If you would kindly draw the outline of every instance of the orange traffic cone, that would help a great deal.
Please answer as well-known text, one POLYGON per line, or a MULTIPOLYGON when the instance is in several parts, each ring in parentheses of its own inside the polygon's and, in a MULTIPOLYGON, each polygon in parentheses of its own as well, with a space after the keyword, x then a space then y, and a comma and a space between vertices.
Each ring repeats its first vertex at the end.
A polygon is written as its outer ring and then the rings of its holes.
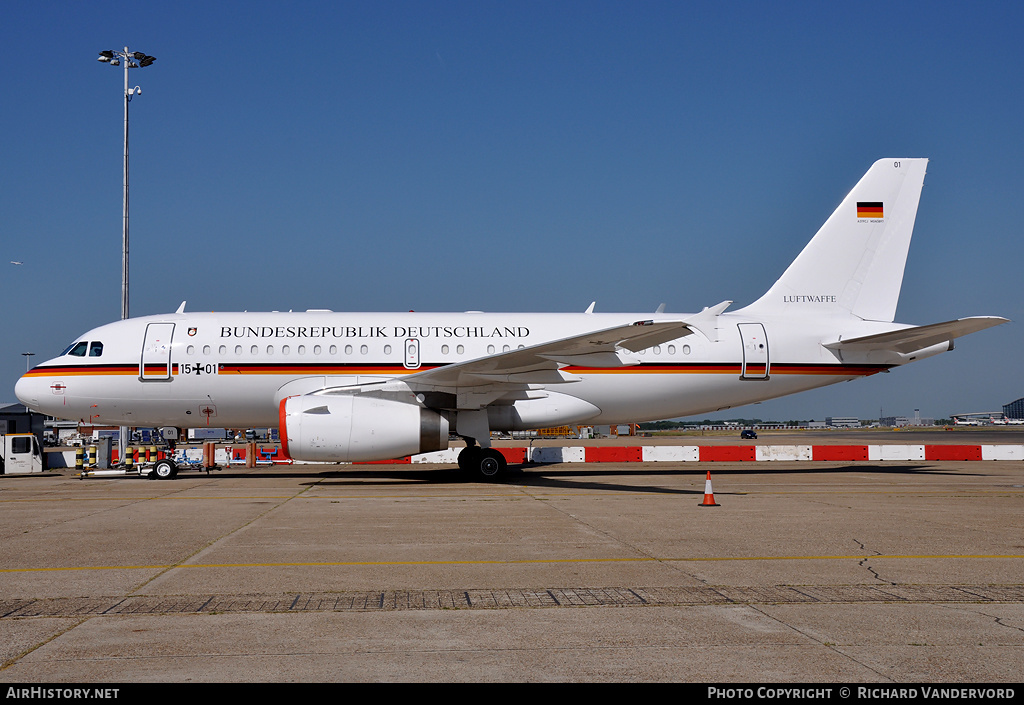
POLYGON ((708 507, 721 506, 716 503, 713 493, 710 472, 708 469, 706 478, 704 500, 697 506, 708 507))

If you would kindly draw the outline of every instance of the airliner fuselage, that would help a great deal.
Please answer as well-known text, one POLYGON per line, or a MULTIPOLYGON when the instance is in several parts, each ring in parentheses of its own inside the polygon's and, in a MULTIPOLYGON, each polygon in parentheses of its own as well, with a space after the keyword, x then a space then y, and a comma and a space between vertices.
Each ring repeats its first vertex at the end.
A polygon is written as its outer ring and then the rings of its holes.
MULTIPOLYGON (((181 313, 132 319, 102 326, 78 338, 80 355, 67 354, 37 366, 18 383, 17 395, 47 414, 97 423, 154 426, 250 428, 278 425, 279 389, 303 379, 310 388, 344 387, 407 377, 411 374, 638 321, 679 320, 680 316, 642 314, 318 313, 181 313)), ((823 346, 833 331, 815 331, 786 321, 722 314, 707 327, 707 334, 692 334, 632 353, 630 364, 611 367, 561 366, 568 380, 557 385, 558 391, 591 404, 600 411, 583 420, 599 424, 638 422, 691 415, 746 404, 880 372, 904 360, 881 354, 846 363, 823 346)), ((861 335, 900 326, 863 323, 861 335)))

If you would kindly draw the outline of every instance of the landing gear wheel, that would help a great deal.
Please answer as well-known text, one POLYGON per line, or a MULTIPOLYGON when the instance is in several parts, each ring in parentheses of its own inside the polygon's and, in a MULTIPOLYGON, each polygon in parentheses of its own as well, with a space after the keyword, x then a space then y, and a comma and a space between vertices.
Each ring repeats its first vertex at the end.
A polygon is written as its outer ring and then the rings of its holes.
POLYGON ((507 473, 507 462, 502 454, 497 450, 493 448, 486 448, 481 450, 480 454, 473 468, 483 481, 501 481, 507 473))
POLYGON ((468 446, 460 452, 457 460, 460 470, 467 472, 471 472, 479 461, 483 449, 476 445, 468 446))
POLYGON ((152 471, 147 475, 151 479, 173 479, 177 473, 177 468, 171 460, 165 459, 157 462, 152 471))
POLYGON ((467 447, 458 455, 458 465, 460 469, 470 475, 474 479, 491 482, 503 480, 507 472, 507 462, 504 456, 497 450, 493 448, 482 448, 476 445, 467 447))

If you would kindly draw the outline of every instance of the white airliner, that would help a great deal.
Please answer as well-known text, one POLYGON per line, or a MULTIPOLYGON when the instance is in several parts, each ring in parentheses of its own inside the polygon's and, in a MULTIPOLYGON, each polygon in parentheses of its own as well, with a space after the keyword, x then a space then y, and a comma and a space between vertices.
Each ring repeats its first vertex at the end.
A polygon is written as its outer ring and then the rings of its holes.
MULTIPOLYGON (((681 417, 748 404, 873 374, 952 349, 955 338, 1006 322, 1000 317, 974 317, 920 326, 893 323, 927 163, 927 159, 885 159, 875 162, 778 281, 756 302, 730 313, 728 300, 694 314, 585 313, 337 313, 325 310, 279 313, 190 313, 183 303, 175 313, 119 321, 86 332, 61 354, 26 373, 16 385, 16 396, 31 409, 60 418, 137 427, 279 427, 285 452, 294 460, 342 462, 387 459, 448 448, 450 432, 466 440, 458 465, 486 479, 505 474, 506 460, 490 443, 491 431, 523 430, 570 424, 616 424, 681 417)), ((167 462, 156 469, 156 475, 174 477, 175 467, 167 462)))

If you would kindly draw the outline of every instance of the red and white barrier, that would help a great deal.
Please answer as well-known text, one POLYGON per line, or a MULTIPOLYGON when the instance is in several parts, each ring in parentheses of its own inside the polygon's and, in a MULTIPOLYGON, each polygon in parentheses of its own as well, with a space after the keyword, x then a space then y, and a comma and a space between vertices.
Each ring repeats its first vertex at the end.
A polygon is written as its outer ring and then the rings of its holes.
MULTIPOLYGON (((888 444, 884 445, 714 445, 704 446, 676 445, 636 446, 557 446, 497 448, 510 464, 708 462, 783 462, 934 461, 1024 461, 1024 445, 975 445, 929 444, 917 445, 888 444)), ((462 447, 454 447, 446 450, 363 464, 455 464, 462 447)), ((217 465, 226 466, 246 463, 247 447, 215 448, 213 458, 217 465)), ((258 446, 254 465, 289 464, 293 462, 276 446, 258 446)), ((204 448, 191 448, 180 451, 182 460, 190 464, 202 464, 204 457, 204 448)), ((63 459, 67 467, 74 467, 74 451, 64 451, 63 459)))
MULTIPOLYGON (((537 464, 571 463, 686 462, 784 462, 932 461, 1024 460, 1024 445, 963 445, 927 444, 923 445, 741 445, 679 446, 669 445, 647 446, 564 446, 516 448, 499 448, 511 463, 522 462, 537 464), (523 460, 514 460, 513 453, 522 454, 523 460)), ((443 463, 454 462, 460 448, 411 457, 411 462, 443 463)))
MULTIPOLYGON (((830 462, 1024 460, 1024 446, 1014 445, 896 445, 739 445, 681 446, 669 445, 647 446, 554 446, 507 448, 497 448, 511 464, 605 463, 712 462, 830 462)), ((378 464, 421 463, 456 464, 460 446, 446 450, 410 456, 393 460, 373 461, 378 464)))
POLYGON ((1024 446, 1004 445, 981 445, 982 460, 1024 460, 1024 446))

